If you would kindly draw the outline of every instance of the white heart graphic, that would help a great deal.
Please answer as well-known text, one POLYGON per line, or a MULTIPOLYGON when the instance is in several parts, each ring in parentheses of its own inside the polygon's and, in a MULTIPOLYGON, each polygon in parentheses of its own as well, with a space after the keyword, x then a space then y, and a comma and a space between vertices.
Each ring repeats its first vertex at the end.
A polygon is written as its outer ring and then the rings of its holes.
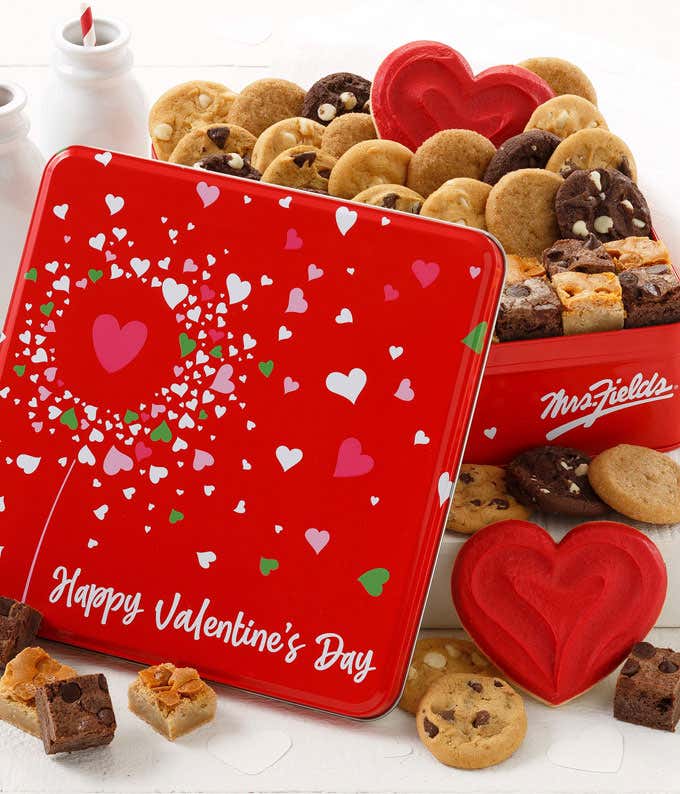
POLYGON ((90 538, 88 541, 87 545, 89 549, 94 548, 98 546, 98 541, 94 539, 90 538))
POLYGON ((389 218, 383 216, 381 219, 381 224, 382 226, 386 226, 390 224, 391 222, 389 218))
POLYGON ((266 275, 262 275, 260 282, 262 286, 269 286, 273 284, 273 280, 269 277, 266 275))
POLYGON ((280 199, 278 203, 283 208, 289 209, 287 208, 289 208, 292 201, 292 196, 287 196, 287 197, 280 199))
POLYGON ((283 341, 288 339, 292 337, 292 332, 285 326, 280 326, 278 333, 278 340, 283 341))
POLYGON ((94 155, 94 159, 106 167, 111 162, 112 156, 111 152, 106 151, 106 152, 99 153, 94 155))
POLYGON ((415 435, 414 440, 414 445, 425 445, 429 444, 430 438, 422 430, 418 430, 415 435))
POLYGON ((53 212, 55 216, 64 221, 70 205, 66 204, 56 205, 53 208, 53 212))
POLYGON ((140 277, 149 269, 150 265, 150 259, 142 259, 135 257, 130 260, 130 264, 132 268, 138 277, 140 277))
POLYGON ((62 277, 54 281, 52 285, 55 291, 60 291, 69 292, 70 286, 70 279, 67 275, 63 275, 62 277))
POLYGON ((96 250, 102 251, 105 241, 105 235, 101 232, 94 236, 89 238, 89 245, 96 250))
POLYGON ((331 372, 326 379, 326 386, 329 391, 347 399, 354 405, 357 399, 367 382, 367 375, 361 368, 354 368, 347 374, 340 372, 331 372))
POLYGON ((197 552, 196 554, 200 567, 204 569, 208 569, 212 563, 213 563, 218 559, 215 553, 211 551, 204 551, 202 552, 197 552))
POLYGON ((251 284, 246 280, 241 280, 239 276, 235 273, 231 273, 227 276, 226 283, 231 305, 245 300, 251 292, 251 284))
POLYGON ((41 457, 37 457, 22 453, 17 456, 16 461, 17 466, 26 474, 29 475, 35 472, 41 461, 41 457))
POLYGON ((168 471, 167 467, 151 465, 149 471, 149 478, 153 484, 158 484, 160 480, 166 478, 168 475, 168 471))
POLYGON ((470 266, 469 268, 469 272, 472 279, 476 279, 481 273, 481 268, 474 266, 470 266))
POLYGON ((438 479, 438 493, 440 502, 440 506, 442 506, 450 499, 453 487, 453 485, 448 472, 443 472, 438 479))
POLYGON ((179 283, 174 279, 169 277, 164 280, 162 284, 162 293, 165 300, 171 309, 173 309, 186 298, 189 292, 189 289, 187 285, 179 283))
POLYGON ((404 350, 402 346, 395 346, 393 345, 389 347, 389 353, 392 359, 395 360, 403 354, 404 350))
POLYGON ((284 445, 279 445, 276 450, 276 456, 283 470, 286 471, 299 463, 303 457, 303 453, 301 449, 295 448, 289 448, 284 445))
POLYGON ((110 193, 105 196, 105 202, 112 216, 119 212, 123 207, 125 203, 124 199, 120 196, 119 196, 110 193))
POLYGON ((104 520, 106 515, 108 512, 108 505, 105 504, 92 511, 99 520, 104 520))
POLYGON ((497 433, 497 429, 494 425, 494 427, 487 428, 483 430, 483 433, 485 437, 491 440, 493 440, 495 437, 497 433))
POLYGON ((348 308, 343 308, 340 312, 335 318, 335 322, 338 324, 345 324, 353 322, 353 316, 351 312, 348 308))
POLYGON ((337 208, 335 215, 336 224, 342 236, 345 236, 350 229, 354 226, 357 220, 358 216, 357 212, 344 206, 342 206, 337 208))
POLYGON ((371 496, 370 499, 372 506, 376 506, 379 502, 379 497, 375 496, 371 496))
POLYGON ((95 457, 87 445, 85 445, 78 451, 78 461, 82 464, 92 466, 94 466, 96 462, 96 458, 95 457))

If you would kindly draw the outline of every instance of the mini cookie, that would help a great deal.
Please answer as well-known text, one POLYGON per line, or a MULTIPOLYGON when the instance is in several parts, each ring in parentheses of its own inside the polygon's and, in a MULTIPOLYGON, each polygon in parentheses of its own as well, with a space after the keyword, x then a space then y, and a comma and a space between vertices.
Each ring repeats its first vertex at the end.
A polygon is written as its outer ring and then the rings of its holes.
POLYGON ((557 240, 554 245, 544 251, 542 257, 543 264, 549 276, 553 276, 560 272, 567 271, 577 271, 585 273, 591 273, 614 272, 615 268, 613 259, 599 240, 593 234, 582 240, 570 239, 557 240))
POLYGON ((649 236, 651 232, 651 216, 646 200, 636 184, 615 169, 600 168, 587 171, 576 171, 567 177, 557 193, 555 201, 557 219, 562 238, 586 239, 591 234, 596 236, 600 241, 607 242, 630 236, 649 236))
POLYGON ((605 129, 592 128, 577 131, 561 142, 546 165, 547 170, 565 175, 574 170, 603 169, 615 169, 637 182, 637 170, 634 158, 629 148, 622 139, 605 129))
POLYGON ((486 221, 488 230, 496 236, 507 252, 524 256, 539 256, 560 236, 555 211, 555 197, 564 180, 558 174, 538 169, 521 169, 507 174, 491 189, 486 207, 486 221))
POLYGON ((597 128, 608 130, 605 119, 594 104, 577 95, 569 94, 554 97, 536 108, 524 130, 540 129, 555 135, 560 139, 566 138, 579 130, 597 128))
POLYGON ((518 64, 544 79, 556 95, 570 94, 580 96, 597 106, 597 98, 595 90, 591 82, 584 72, 577 66, 563 59, 552 57, 538 57, 525 60, 518 64))
POLYGON ((264 171, 275 158, 284 151, 298 145, 312 146, 316 148, 320 147, 324 128, 319 124, 302 116, 279 121, 266 129, 258 138, 252 153, 252 163, 259 171, 264 171))
POLYGON ((169 162, 192 166, 202 159, 212 154, 231 153, 236 153, 243 157, 250 157, 257 139, 249 131, 235 125, 230 126, 221 124, 195 128, 180 139, 169 158, 169 162))
POLYGON ((463 464, 457 481, 453 500, 446 524, 447 529, 467 534, 471 534, 484 527, 497 521, 513 519, 526 520, 530 514, 530 510, 515 499, 507 490, 505 470, 501 467, 485 465, 463 464))
POLYGON ((208 124, 225 122, 236 97, 234 93, 222 84, 206 81, 191 81, 173 87, 164 93, 154 104, 150 110, 148 124, 155 154, 160 160, 168 160, 179 140, 198 124, 208 124))
POLYGON ((371 85, 370 81, 358 75, 346 72, 329 74, 315 82, 307 92, 305 96, 301 115, 327 125, 337 117, 347 113, 368 113, 371 85))
POLYGON ((543 169, 560 142, 559 138, 551 133, 541 130, 530 130, 508 139, 497 150, 489 163, 484 175, 484 182, 494 186, 506 173, 520 169, 531 168, 543 169))
POLYGON ((196 163, 194 167, 223 174, 255 180, 260 180, 262 175, 255 169, 251 165, 246 157, 242 157, 239 153, 234 152, 230 153, 209 155, 196 163))
POLYGON ((502 678, 484 677, 471 677, 465 674, 451 674, 441 678, 428 689, 418 709, 416 720, 419 737, 427 749, 443 764, 462 769, 482 769, 499 763, 510 757, 522 744, 527 728, 526 714, 522 698, 502 678))
POLYGON ((486 229, 485 209, 491 187, 487 184, 478 180, 464 177, 449 180, 432 193, 425 201, 421 210, 421 215, 475 228, 486 229))
POLYGON ((478 650, 473 642, 445 636, 423 637, 417 641, 399 707, 408 712, 415 714, 422 699, 428 688, 445 674, 462 673, 469 675, 494 676, 498 671, 478 650))
POLYGON ((325 129, 320 147, 333 156, 339 158, 354 145, 363 141, 376 139, 378 135, 372 118, 369 114, 352 112, 336 117, 325 129))
POLYGON ((303 190, 313 190, 324 193, 328 192, 328 181, 336 161, 331 156, 319 149, 311 146, 300 145, 284 151, 273 160, 262 175, 262 181, 303 190))
POLYGON ((405 185, 409 163, 412 157, 411 151, 397 142, 386 140, 370 140, 356 144, 339 158, 333 170, 329 183, 329 194, 350 200, 365 189, 378 185, 389 184, 405 185))
POLYGON ((419 214, 424 201, 422 196, 402 185, 391 185, 379 185, 366 189, 354 197, 354 201, 414 214, 419 214))
POLYGON ((546 274, 545 268, 538 258, 534 257, 522 257, 510 254, 506 256, 506 262, 507 266, 506 271, 505 285, 509 286, 518 284, 530 278, 544 278, 546 274))
POLYGON ((489 163, 496 151, 495 147, 487 138, 471 130, 449 129, 438 132, 423 142, 414 154, 409 167, 407 185, 427 198, 433 192, 448 180, 460 177, 481 180, 489 163))
POLYGON ((680 466, 667 456, 654 450, 634 445, 622 444, 604 451, 593 460, 588 471, 590 483, 600 497, 614 509, 624 515, 639 521, 657 524, 671 524, 680 522, 680 466))
POLYGON ((547 513, 586 517, 601 516, 607 512, 607 507, 596 495, 589 483, 588 476, 590 459, 582 453, 574 449, 555 446, 547 446, 531 449, 517 456, 507 467, 507 483, 510 490, 519 500, 527 504, 534 505, 540 510, 547 513))
POLYGON ((296 84, 282 79, 266 78, 250 83, 236 98, 229 112, 228 121, 245 128, 257 137, 269 127, 279 121, 289 118, 300 116, 305 94, 304 90, 296 84))

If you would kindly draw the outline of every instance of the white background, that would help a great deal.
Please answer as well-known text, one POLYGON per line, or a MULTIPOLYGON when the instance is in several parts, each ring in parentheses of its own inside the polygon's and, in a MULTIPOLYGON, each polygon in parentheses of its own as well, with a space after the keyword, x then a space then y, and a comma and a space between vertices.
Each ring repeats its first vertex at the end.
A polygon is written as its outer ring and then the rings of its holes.
MULTIPOLYGON (((350 70, 370 76, 391 48, 414 38, 434 38, 451 44, 467 56, 475 70, 539 55, 556 55, 575 61, 589 74, 599 94, 599 105, 611 129, 627 141, 637 159, 640 185, 648 197, 656 228, 677 258, 680 254, 680 204, 678 159, 680 114, 680 3, 663 0, 588 0, 485 2, 479 0, 326 2, 254 0, 242 3, 210 0, 111 0, 95 3, 95 13, 122 17, 131 28, 138 77, 151 100, 174 83, 195 78, 220 80, 236 91, 255 78, 272 75, 295 80, 305 87, 329 71, 350 70)), ((514 758, 500 767, 479 772, 461 772, 438 765, 416 738, 412 717, 398 711, 371 725, 350 724, 237 694, 220 687, 218 723, 170 746, 125 711, 125 691, 136 670, 135 665, 50 645, 56 655, 82 672, 103 670, 109 678, 119 723, 117 738, 109 748, 54 759, 45 757, 37 741, 0 724, 0 790, 7 792, 41 791, 106 791, 429 792, 662 792, 680 791, 680 737, 617 723, 610 716, 613 680, 605 681, 583 698, 557 711, 528 701, 529 729, 526 741, 514 758), (547 756, 561 742, 582 741, 581 748, 561 748, 563 760, 619 771, 577 771, 557 766, 547 756), (262 767, 290 742, 290 748, 278 762, 256 776, 244 773, 262 767)), ((78 11, 78 3, 59 0, 0 0, 0 80, 18 81, 28 90, 34 139, 41 143, 40 101, 45 87, 54 24, 78 11)), ((680 630, 656 632, 656 641, 680 647, 680 630)))

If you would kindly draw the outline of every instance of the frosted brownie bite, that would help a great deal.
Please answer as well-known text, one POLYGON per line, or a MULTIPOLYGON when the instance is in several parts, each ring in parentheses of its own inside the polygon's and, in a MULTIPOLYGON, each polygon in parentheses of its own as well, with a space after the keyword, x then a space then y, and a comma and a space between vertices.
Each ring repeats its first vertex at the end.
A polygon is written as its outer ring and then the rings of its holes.
POLYGON ((569 271, 556 274, 552 280, 562 306, 562 323, 566 335, 616 330, 623 328, 624 314, 621 286, 615 273, 600 273, 592 274, 569 271))

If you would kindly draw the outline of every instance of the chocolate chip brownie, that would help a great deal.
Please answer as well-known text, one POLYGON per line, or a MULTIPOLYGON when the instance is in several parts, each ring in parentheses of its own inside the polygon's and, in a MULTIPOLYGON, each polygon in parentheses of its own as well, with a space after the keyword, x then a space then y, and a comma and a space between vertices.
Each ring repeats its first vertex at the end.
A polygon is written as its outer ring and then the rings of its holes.
POLYGON ((518 339, 531 339, 562 335, 563 329, 560 302, 551 284, 542 278, 531 278, 522 282, 508 285, 503 289, 495 330, 500 341, 510 341, 518 339))
POLYGON ((371 82, 365 78, 349 72, 341 72, 327 75, 314 83, 305 95, 302 110, 302 115, 326 126, 337 117, 347 113, 368 113, 371 87, 371 82))
POLYGON ((604 515, 608 510, 607 506, 599 499, 588 480, 589 458, 578 450, 556 446, 547 446, 531 449, 522 453, 507 465, 507 482, 509 490, 519 501, 536 507, 546 513, 585 517, 594 517, 604 515))
POLYGON ((542 255, 542 260, 549 277, 564 271, 576 271, 588 273, 614 272, 615 268, 613 260, 597 237, 590 235, 583 240, 569 239, 559 240, 552 246, 544 251, 542 255))
POLYGON ((496 184, 506 173, 525 168, 536 168, 543 169, 560 142, 560 138, 550 132, 539 129, 533 129, 519 134, 508 139, 498 148, 488 165, 483 177, 483 181, 491 185, 496 184))
POLYGON ((622 289, 624 307, 626 314, 624 325, 627 328, 680 322, 680 284, 674 273, 670 272, 664 263, 625 271, 618 276, 622 289))

